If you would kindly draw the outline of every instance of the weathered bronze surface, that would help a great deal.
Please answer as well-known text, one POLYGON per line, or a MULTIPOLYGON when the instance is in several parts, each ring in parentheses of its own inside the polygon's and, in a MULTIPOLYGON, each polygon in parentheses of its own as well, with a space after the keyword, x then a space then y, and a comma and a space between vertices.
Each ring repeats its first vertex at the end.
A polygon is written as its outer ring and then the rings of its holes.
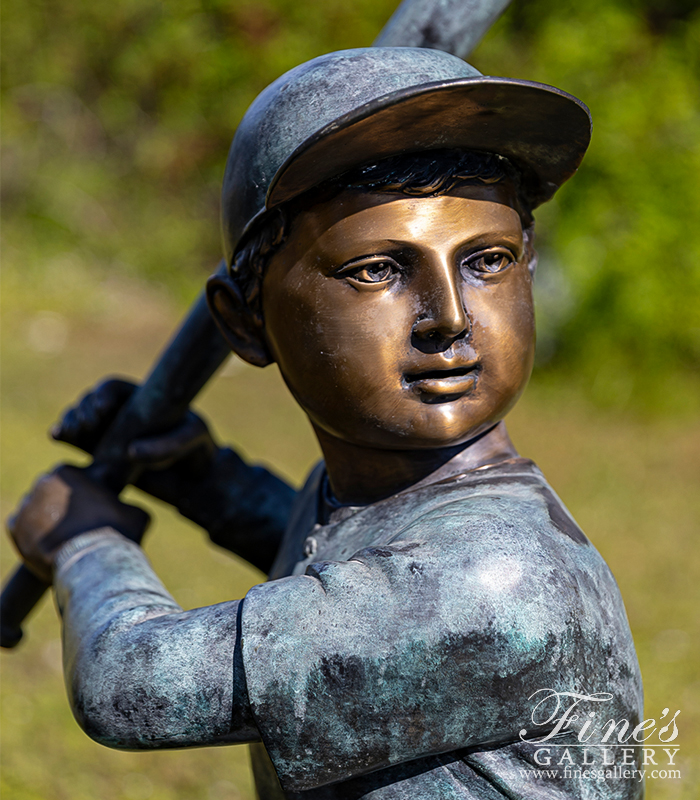
MULTIPOLYGON (((284 76, 253 105, 233 146, 223 193, 229 272, 210 279, 207 295, 214 318, 233 350, 254 365, 275 362, 317 434, 324 457, 300 492, 210 442, 198 427, 199 457, 183 446, 168 469, 143 473, 144 486, 205 526, 216 541, 269 569, 269 579, 239 601, 183 612, 162 586, 137 545, 145 521, 87 475, 57 472, 36 488, 11 525, 19 549, 35 571, 52 574, 63 622, 67 685, 74 714, 89 736, 113 748, 157 748, 251 742, 259 797, 273 798, 636 798, 643 792, 637 779, 588 782, 577 769, 551 777, 522 771, 538 765, 531 727, 532 697, 543 690, 588 698, 567 727, 565 742, 574 744, 597 697, 607 695, 609 715, 636 727, 642 718, 641 680, 622 600, 610 571, 531 461, 518 456, 502 422, 530 378, 534 347, 532 210, 575 171, 589 138, 589 119, 583 104, 549 87, 486 78, 444 53, 375 48, 325 56, 284 76), (443 98, 466 85, 484 100, 456 111, 443 98), (441 140, 459 115, 476 122, 441 140), (337 147, 357 134, 359 123, 367 136, 347 151, 337 147), (425 110, 411 131, 409 108, 425 110), (244 165, 256 136, 260 151, 244 165), (309 114, 309 97, 324 113, 309 114)), ((66 419, 56 435, 90 450, 102 436, 97 394, 103 390, 113 413, 130 393, 112 385, 82 401, 96 413, 66 419)), ((572 747, 572 767, 582 767, 585 752, 572 747)))

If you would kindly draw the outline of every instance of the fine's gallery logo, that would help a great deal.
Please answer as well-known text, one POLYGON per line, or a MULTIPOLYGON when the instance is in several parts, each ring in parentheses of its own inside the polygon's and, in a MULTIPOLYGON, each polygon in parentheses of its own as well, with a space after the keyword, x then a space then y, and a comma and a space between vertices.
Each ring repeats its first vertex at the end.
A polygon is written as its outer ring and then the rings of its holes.
POLYGON ((532 704, 530 716, 531 726, 520 731, 520 740, 535 746, 532 758, 536 767, 521 771, 523 778, 542 779, 632 780, 641 782, 646 778, 681 779, 677 758, 680 748, 677 743, 679 733, 677 720, 680 710, 673 712, 666 706, 659 716, 632 720, 611 713, 616 706, 613 695, 607 692, 585 693, 544 688, 534 692, 529 699, 532 704))

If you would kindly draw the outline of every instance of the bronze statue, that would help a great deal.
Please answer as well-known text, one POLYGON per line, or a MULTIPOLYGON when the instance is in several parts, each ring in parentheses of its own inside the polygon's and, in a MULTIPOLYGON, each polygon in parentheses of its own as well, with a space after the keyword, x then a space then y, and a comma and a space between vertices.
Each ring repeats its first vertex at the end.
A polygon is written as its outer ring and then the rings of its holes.
MULTIPOLYGON (((284 75, 256 99, 234 138, 224 184, 223 215, 227 271, 211 277, 206 292, 213 317, 233 351, 253 365, 277 364, 292 394, 310 418, 324 457, 298 494, 272 474, 215 445, 202 422, 189 413, 168 436, 187 442, 174 465, 140 473, 139 484, 206 528, 214 539, 270 574, 241 601, 183 612, 161 585, 138 546, 148 518, 81 470, 65 466, 39 481, 9 525, 23 559, 38 577, 53 581, 63 620, 66 679, 75 717, 92 738, 114 748, 164 748, 250 742, 260 798, 640 798, 643 784, 631 779, 590 781, 582 776, 582 750, 571 746, 571 770, 536 776, 538 740, 555 729, 561 743, 577 743, 603 694, 608 714, 636 728, 643 718, 640 674, 622 601, 610 571, 531 461, 517 455, 502 421, 528 383, 534 351, 532 284, 536 261, 532 214, 578 167, 591 135, 588 111, 577 99, 549 86, 481 75, 464 61, 435 49, 378 47, 327 54, 284 75), (578 715, 549 718, 541 730, 533 731, 533 697, 544 691, 581 697, 578 715)), ((105 383, 65 417, 55 436, 91 451, 134 389, 127 383, 105 383)))

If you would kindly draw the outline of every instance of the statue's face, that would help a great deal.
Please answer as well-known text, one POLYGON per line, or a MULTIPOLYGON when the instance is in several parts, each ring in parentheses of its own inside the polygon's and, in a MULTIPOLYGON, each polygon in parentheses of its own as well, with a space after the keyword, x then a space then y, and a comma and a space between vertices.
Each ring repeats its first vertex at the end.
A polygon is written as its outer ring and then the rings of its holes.
POLYGON ((347 191, 302 213, 295 219, 287 244, 271 259, 263 283, 263 310, 269 347, 289 388, 316 427, 353 444, 391 449, 443 447, 462 443, 500 420, 517 400, 531 373, 534 350, 534 320, 531 281, 521 222, 510 186, 500 185, 463 187, 445 196, 416 198, 395 194, 347 191))

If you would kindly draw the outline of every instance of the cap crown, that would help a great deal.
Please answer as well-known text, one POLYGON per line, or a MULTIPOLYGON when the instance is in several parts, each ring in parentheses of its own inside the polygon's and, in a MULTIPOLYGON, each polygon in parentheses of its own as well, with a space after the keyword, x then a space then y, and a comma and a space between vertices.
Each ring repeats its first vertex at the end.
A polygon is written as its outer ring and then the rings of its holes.
POLYGON ((482 74, 462 60, 442 51, 420 48, 370 48, 334 52, 318 57, 287 72, 260 93, 244 116, 231 145, 225 174, 222 201, 222 223, 228 259, 250 221, 265 210, 266 196, 277 173, 295 151, 328 124, 376 99, 410 87, 460 78, 478 78, 482 74))
POLYGON ((229 154, 222 195, 222 226, 225 254, 229 264, 242 237, 266 211, 354 167, 399 154, 450 149, 487 151, 506 156, 521 173, 521 187, 533 208, 552 197, 560 185, 576 171, 591 139, 590 113, 583 103, 559 89, 534 82, 484 76, 460 59, 440 50, 407 47, 393 48, 372 47, 325 54, 286 73, 260 94, 241 121, 229 154))

